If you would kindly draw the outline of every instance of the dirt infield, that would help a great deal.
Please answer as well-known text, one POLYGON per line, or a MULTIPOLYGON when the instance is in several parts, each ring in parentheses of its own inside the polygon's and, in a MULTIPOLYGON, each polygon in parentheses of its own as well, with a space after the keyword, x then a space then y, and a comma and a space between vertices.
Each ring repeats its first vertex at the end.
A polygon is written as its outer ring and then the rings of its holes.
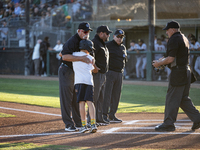
MULTIPOLYGON (((124 121, 121 123, 115 123, 105 126, 98 127, 98 132, 93 134, 89 133, 82 134, 77 132, 64 132, 64 124, 62 121, 59 108, 51 108, 20 104, 5 102, 0 102, 0 112, 3 113, 12 114, 16 116, 12 118, 0 118, 0 143, 8 142, 12 143, 21 142, 42 144, 65 145, 83 147, 87 147, 93 149, 99 148, 100 149, 131 149, 135 148, 144 149, 200 149, 200 128, 194 132, 190 130, 192 123, 185 114, 179 114, 176 124, 176 131, 172 132, 157 132, 153 129, 156 125, 162 123, 163 117, 164 119, 164 114, 148 113, 127 113, 117 114, 117 118, 118 117, 124 121)), ((126 81, 125 79, 126 84, 145 84, 149 85, 154 84, 158 86, 163 85, 167 86, 167 82, 154 82, 126 81)), ((33 79, 58 80, 58 78, 54 77, 34 77, 34 76, 30 78, 33 79)), ((15 78, 29 78, 31 77, 19 76, 15 76, 15 78)), ((196 85, 196 87, 199 88, 199 84, 196 85)), ((3 78, 2 74, 0 77, 3 78)), ((4 76, 7 78, 9 76, 4 76)))
POLYGON ((196 149, 200 148, 200 129, 193 132, 191 130, 192 123, 185 114, 178 114, 178 120, 176 123, 177 128, 175 132, 155 132, 154 127, 158 124, 162 122, 163 118, 163 114, 143 113, 132 113, 116 114, 119 118, 123 119, 123 123, 115 123, 105 126, 98 127, 98 132, 93 134, 89 133, 82 134, 77 132, 64 132, 64 124, 62 121, 60 113, 60 109, 56 108, 50 108, 35 106, 12 103, 4 102, 0 102, 0 112, 14 115, 17 117, 11 118, 0 118, 0 141, 13 143, 20 142, 43 144, 63 145, 83 147, 87 147, 93 149, 97 148, 104 149, 130 149, 137 148, 160 149, 196 149))

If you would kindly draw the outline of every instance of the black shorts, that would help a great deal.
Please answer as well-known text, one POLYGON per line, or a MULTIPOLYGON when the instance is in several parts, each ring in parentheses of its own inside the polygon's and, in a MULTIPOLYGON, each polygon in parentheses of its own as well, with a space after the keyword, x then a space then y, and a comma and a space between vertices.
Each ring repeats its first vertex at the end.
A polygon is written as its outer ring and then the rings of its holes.
POLYGON ((93 102, 94 89, 92 85, 80 84, 76 84, 75 86, 75 90, 77 98, 77 103, 79 103, 81 101, 89 101, 93 102))

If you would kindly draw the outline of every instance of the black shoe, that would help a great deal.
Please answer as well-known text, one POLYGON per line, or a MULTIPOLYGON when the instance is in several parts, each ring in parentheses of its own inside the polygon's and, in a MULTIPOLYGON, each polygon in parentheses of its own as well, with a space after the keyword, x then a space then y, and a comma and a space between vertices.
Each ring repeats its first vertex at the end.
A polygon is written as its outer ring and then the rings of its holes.
POLYGON ((103 119, 104 121, 109 123, 111 121, 106 117, 108 116, 103 116, 103 119))
POLYGON ((79 130, 73 126, 68 126, 70 127, 66 127, 65 130, 65 131, 74 132, 79 130))
POLYGON ((173 125, 166 125, 160 124, 162 125, 159 125, 155 127, 155 131, 175 131, 175 126, 173 125))
POLYGON ((193 125, 191 129, 194 130, 200 128, 200 122, 196 123, 193 123, 193 125))
POLYGON ((106 126, 110 124, 110 123, 103 120, 97 120, 99 121, 95 121, 101 126, 106 126))
POLYGON ((109 119, 111 123, 121 123, 123 121, 119 119, 114 116, 115 117, 110 117, 109 119))

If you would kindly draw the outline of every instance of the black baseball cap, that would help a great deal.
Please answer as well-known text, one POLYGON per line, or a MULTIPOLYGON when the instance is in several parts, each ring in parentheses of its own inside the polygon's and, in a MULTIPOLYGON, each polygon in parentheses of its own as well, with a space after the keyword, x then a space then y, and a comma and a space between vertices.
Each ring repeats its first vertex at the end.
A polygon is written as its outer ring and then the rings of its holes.
POLYGON ((114 34, 116 36, 120 35, 125 36, 125 34, 123 30, 121 29, 117 29, 114 34))
POLYGON ((109 30, 108 26, 102 25, 97 28, 97 33, 104 32, 109 33, 107 34, 114 32, 110 30, 109 30))
POLYGON ((94 45, 92 41, 88 39, 84 39, 80 41, 79 45, 79 49, 82 50, 86 50, 90 53, 93 53, 93 50, 95 50, 94 45))
POLYGON ((90 24, 87 22, 82 22, 81 24, 80 22, 78 29, 81 29, 85 31, 90 31, 88 30, 93 31, 90 27, 90 24))
POLYGON ((180 28, 180 24, 179 23, 175 21, 170 21, 172 22, 168 22, 165 28, 162 29, 164 30, 168 30, 170 28, 180 28))

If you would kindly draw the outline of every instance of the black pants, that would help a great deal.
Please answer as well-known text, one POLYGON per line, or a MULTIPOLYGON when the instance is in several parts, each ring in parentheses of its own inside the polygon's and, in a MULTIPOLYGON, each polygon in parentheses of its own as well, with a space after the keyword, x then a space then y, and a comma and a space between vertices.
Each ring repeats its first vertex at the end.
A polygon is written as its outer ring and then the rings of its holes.
POLYGON ((75 122, 75 126, 81 126, 81 120, 79 110, 79 105, 76 101, 76 94, 74 88, 74 73, 72 69, 68 67, 61 64, 58 71, 59 81, 59 89, 60 101, 61 111, 63 122, 64 122, 66 127, 73 126, 75 122), (73 121, 72 119, 73 117, 73 121))
MULTIPOLYGON (((103 120, 103 110, 102 112, 104 97, 105 86, 106 78, 106 73, 103 74, 98 72, 99 73, 93 73, 94 89, 94 94, 93 101, 95 106, 96 112, 96 122, 102 122, 103 120)), ((90 118, 88 114, 88 123, 90 120, 90 118)))
POLYGON ((120 99, 121 95, 122 83, 123 75, 122 73, 109 70, 106 74, 106 82, 104 98, 103 109, 103 116, 105 116, 109 115, 111 119, 112 118, 114 117, 116 112, 117 112, 118 106, 120 99))
MULTIPOLYGON (((190 85, 191 79, 191 74, 189 69, 187 72, 187 76, 188 82, 186 85, 180 86, 172 86, 170 82, 169 81, 169 84, 168 89, 166 97, 165 109, 165 113, 164 124, 167 125, 173 125, 176 120, 179 108, 180 107, 193 122, 200 122, 200 114, 193 104, 189 96, 190 85)), ((169 76, 169 80, 170 81, 171 75, 169 76)))

